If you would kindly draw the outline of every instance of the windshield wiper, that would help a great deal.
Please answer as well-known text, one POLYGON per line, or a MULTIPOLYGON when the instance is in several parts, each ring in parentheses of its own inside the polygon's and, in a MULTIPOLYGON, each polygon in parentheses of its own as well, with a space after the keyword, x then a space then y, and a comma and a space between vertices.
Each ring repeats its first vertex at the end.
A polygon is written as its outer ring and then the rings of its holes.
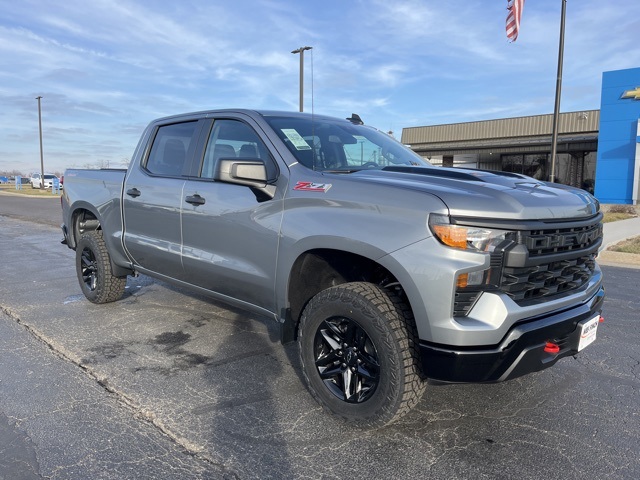
POLYGON ((322 170, 323 173, 334 173, 347 174, 357 172, 362 170, 364 169, 358 168, 350 168, 346 169, 330 169, 322 170))

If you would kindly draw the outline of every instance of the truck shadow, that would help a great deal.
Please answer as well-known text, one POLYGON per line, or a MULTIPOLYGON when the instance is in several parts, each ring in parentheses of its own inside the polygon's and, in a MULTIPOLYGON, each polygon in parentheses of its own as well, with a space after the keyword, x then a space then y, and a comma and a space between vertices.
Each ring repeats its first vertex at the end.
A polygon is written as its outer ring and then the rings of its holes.
MULTIPOLYGON (((202 449, 202 454, 240 478, 291 478, 301 475, 294 473, 289 456, 292 424, 297 422, 295 410, 289 403, 294 396, 294 405, 306 404, 305 410, 318 410, 301 382, 298 366, 288 359, 296 353, 295 345, 284 349, 280 343, 278 326, 272 319, 257 317, 206 297, 158 282, 165 289, 186 297, 187 309, 180 305, 181 317, 171 328, 149 339, 147 347, 166 358, 160 364, 137 367, 134 373, 171 378, 171 382, 184 382, 185 395, 180 401, 179 421, 174 422, 178 433, 202 449)), ((141 303, 145 287, 139 293, 122 301, 141 303)))

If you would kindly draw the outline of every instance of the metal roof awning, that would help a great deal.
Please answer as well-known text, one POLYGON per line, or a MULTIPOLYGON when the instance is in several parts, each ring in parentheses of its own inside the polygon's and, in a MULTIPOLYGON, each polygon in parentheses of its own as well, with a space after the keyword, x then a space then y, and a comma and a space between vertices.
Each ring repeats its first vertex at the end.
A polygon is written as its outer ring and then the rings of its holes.
MULTIPOLYGON (((552 137, 551 124, 553 115, 537 115, 529 117, 522 117, 443 125, 404 128, 402 134, 402 142, 420 154, 445 155, 467 153, 510 153, 547 152, 551 150, 552 137)), ((558 137, 559 152, 580 151, 592 151, 597 149, 597 144, 599 125, 599 109, 579 112, 569 112, 560 114, 560 129, 558 137)))
MULTIPOLYGON (((486 152, 497 153, 518 153, 541 152, 549 152, 551 147, 551 135, 544 136, 479 140, 471 141, 447 142, 409 145, 415 152, 422 155, 428 154, 439 155, 451 155, 467 153, 482 153, 486 152)), ((562 135, 558 137, 558 152, 585 151, 596 151, 598 134, 588 135, 562 135)))

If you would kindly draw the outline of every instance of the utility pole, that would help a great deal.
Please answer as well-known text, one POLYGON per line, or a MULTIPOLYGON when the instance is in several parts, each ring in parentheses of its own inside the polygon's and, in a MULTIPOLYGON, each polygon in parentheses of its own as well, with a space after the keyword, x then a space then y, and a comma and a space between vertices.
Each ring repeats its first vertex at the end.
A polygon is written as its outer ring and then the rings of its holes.
POLYGON ((299 91, 299 111, 303 113, 303 93, 304 71, 304 51, 313 49, 309 46, 305 46, 290 52, 293 54, 300 54, 300 68, 299 91))
POLYGON ((43 189, 45 188, 44 183, 44 169, 43 154, 42 131, 41 108, 41 100, 42 96, 36 97, 38 104, 38 108, 39 130, 39 139, 40 149, 41 171, 41 177, 40 188, 43 189))
POLYGON ((551 162, 550 182, 555 182, 555 169, 557 149, 558 125, 560 105, 562 80, 563 61, 564 41, 565 20, 566 8, 566 0, 561 0, 562 4, 559 47, 557 77, 553 123, 552 141, 551 162))

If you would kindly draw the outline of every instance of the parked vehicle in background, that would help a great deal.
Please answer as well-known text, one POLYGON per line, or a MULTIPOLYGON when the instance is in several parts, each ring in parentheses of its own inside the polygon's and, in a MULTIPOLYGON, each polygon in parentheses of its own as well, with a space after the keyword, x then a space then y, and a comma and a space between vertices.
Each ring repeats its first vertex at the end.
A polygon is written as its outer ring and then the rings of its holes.
POLYGON ((363 426, 383 426, 405 414, 418 402, 430 379, 447 382, 496 382, 548 368, 562 358, 577 354, 595 340, 604 298, 601 270, 594 260, 602 241, 602 214, 597 200, 585 191, 512 173, 435 167, 385 133, 365 125, 356 114, 347 120, 299 113, 222 110, 174 116, 152 122, 142 136, 128 169, 67 170, 62 198, 64 243, 76 251, 76 269, 82 293, 93 303, 116 302, 125 292, 127 275, 146 274, 199 292, 280 322, 282 342, 298 340, 302 372, 311 393, 328 411, 363 426))
MULTIPOLYGON (((30 179, 31 187, 35 189, 41 188, 41 173, 33 173, 30 179)), ((54 179, 59 178, 53 174, 44 174, 44 188, 47 189, 53 188, 52 187, 54 179)), ((60 182, 60 188, 62 188, 62 182, 60 182)))
POLYGON ((9 182, 9 178, 5 176, 0 176, 0 183, 7 183, 9 182))

